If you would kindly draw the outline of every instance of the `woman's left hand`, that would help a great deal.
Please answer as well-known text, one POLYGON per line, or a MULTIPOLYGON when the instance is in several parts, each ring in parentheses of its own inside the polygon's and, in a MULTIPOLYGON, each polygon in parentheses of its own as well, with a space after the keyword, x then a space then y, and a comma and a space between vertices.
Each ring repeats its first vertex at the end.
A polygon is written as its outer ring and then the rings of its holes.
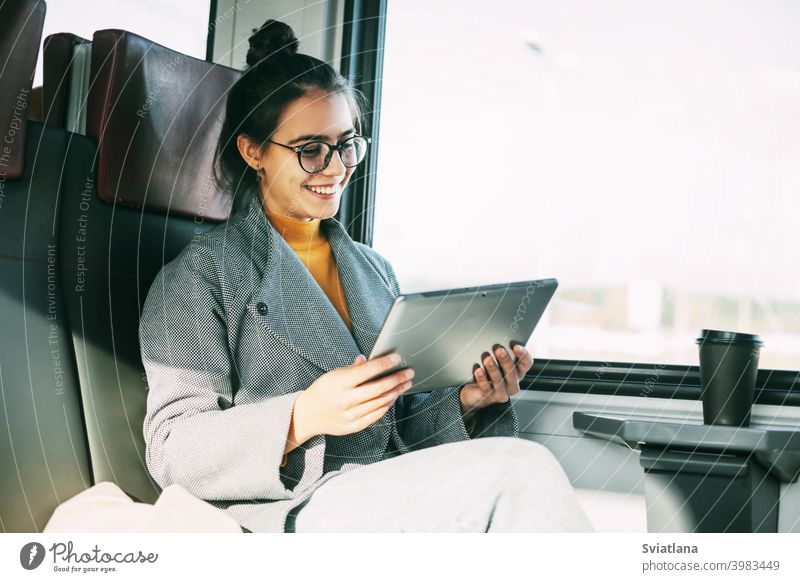
POLYGON ((494 353, 497 359, 487 352, 483 354, 483 367, 476 365, 473 374, 476 382, 463 385, 460 391, 462 413, 466 418, 470 418, 480 409, 495 403, 504 403, 508 401, 509 397, 520 392, 519 380, 529 371, 533 364, 533 359, 530 353, 522 346, 518 344, 514 346, 515 359, 503 346, 497 346, 494 353))

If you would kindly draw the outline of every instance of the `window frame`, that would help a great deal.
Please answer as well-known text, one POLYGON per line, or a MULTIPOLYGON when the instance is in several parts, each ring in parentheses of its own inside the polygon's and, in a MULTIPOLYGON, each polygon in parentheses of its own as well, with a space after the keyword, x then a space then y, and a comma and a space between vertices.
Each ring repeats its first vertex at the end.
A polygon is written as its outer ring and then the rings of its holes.
MULTIPOLYGON (((354 240, 370 246, 373 241, 382 80, 386 30, 387 1, 346 0, 344 8, 344 28, 342 48, 342 74, 365 93, 370 102, 371 110, 366 112, 365 121, 373 141, 366 158, 356 171, 351 182, 349 195, 343 199, 337 218, 343 223, 354 240)), ((673 399, 700 400, 701 388, 699 366, 687 365, 536 358, 532 368, 520 383, 521 390, 531 390, 673 399)), ((760 404, 800 407, 800 370, 782 370, 758 369, 754 402, 760 404)))
POLYGON ((372 138, 371 145, 368 149, 366 157, 354 172, 348 186, 348 196, 343 197, 336 217, 346 228, 352 239, 372 247, 374 226, 375 176, 377 171, 383 67, 383 54, 385 43, 387 0, 345 0, 341 60, 341 73, 355 87, 362 91, 370 104, 364 114, 359 134, 372 138))
POLYGON ((205 61, 209 62, 213 62, 213 55, 215 38, 216 24, 216 20, 218 8, 218 0, 209 0, 209 15, 207 32, 206 53, 205 61))
MULTIPOLYGON (((700 400, 701 386, 699 366, 686 365, 576 360, 548 359, 535 359, 534 365, 521 383, 521 389, 575 393, 691 400, 700 400)), ((754 403, 783 406, 800 406, 800 371, 759 369, 756 382, 754 403)))

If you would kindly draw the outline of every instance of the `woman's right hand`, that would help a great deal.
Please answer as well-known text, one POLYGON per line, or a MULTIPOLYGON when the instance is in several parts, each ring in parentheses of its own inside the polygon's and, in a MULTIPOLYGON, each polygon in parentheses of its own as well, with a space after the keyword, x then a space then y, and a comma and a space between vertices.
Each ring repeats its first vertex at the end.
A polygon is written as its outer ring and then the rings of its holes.
POLYGON ((294 418, 307 427, 311 436, 322 434, 345 435, 359 432, 384 416, 398 397, 411 387, 414 373, 410 368, 398 371, 377 380, 369 381, 375 376, 390 369, 402 361, 398 354, 388 354, 369 361, 362 355, 357 356, 352 365, 332 370, 322 375, 299 396, 295 405, 294 418))

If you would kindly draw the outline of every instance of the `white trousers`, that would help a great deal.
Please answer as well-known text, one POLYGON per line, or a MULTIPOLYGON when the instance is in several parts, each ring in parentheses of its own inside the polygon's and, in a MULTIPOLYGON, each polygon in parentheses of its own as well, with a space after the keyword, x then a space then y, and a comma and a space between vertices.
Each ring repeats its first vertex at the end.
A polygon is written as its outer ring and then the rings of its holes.
POLYGON ((526 439, 507 437, 487 437, 435 446, 363 466, 335 476, 319 487, 304 504, 290 513, 285 528, 289 532, 590 532, 594 529, 575 496, 571 485, 558 461, 546 447, 526 439))

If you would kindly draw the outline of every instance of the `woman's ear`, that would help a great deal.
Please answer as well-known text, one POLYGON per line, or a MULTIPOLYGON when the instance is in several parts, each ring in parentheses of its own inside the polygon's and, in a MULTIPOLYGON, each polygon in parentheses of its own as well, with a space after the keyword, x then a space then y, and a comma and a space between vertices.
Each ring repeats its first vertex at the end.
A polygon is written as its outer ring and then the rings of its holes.
POLYGON ((240 133, 236 138, 237 148, 240 154, 247 164, 249 166, 255 170, 260 169, 260 162, 261 152, 259 147, 246 136, 240 133))

